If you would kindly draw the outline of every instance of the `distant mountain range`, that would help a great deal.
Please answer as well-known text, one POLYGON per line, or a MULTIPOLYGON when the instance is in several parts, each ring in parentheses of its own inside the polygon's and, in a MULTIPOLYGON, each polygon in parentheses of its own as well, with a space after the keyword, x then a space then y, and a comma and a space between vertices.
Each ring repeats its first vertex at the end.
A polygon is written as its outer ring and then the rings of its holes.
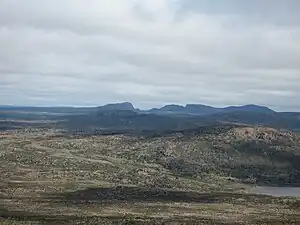
POLYGON ((142 113, 165 114, 177 114, 200 115, 210 115, 219 113, 242 112, 252 112, 271 113, 276 112, 264 106, 253 105, 235 106, 231 106, 223 108, 217 108, 210 106, 198 104, 188 104, 184 106, 172 104, 173 105, 166 105, 160 108, 155 108, 147 110, 141 110, 137 109, 129 102, 125 102, 121 103, 108 104, 103 106, 95 107, 40 107, 18 106, 0 106, 0 111, 19 111, 53 113, 85 113, 99 111, 133 111, 142 113))
POLYGON ((233 106, 222 108, 217 108, 205 105, 197 104, 187 104, 186 106, 174 105, 167 105, 161 108, 157 108, 149 110, 149 112, 161 114, 170 113, 180 114, 201 115, 209 115, 222 113, 239 112, 253 112, 270 113, 274 113, 274 111, 266 107, 262 106, 253 105, 237 106, 233 106))
POLYGON ((5 120, 9 119, 18 120, 52 120, 61 121, 57 123, 60 127, 74 129, 105 129, 128 130, 167 130, 190 129, 205 125, 218 124, 243 124, 268 126, 278 128, 290 129, 296 131, 300 131, 300 113, 285 113, 273 111, 267 107, 255 105, 233 106, 219 108, 198 104, 188 104, 184 106, 178 105, 167 105, 160 108, 155 108, 147 110, 141 110, 137 109, 129 102, 124 102, 95 107, 28 107, 6 106, 0 106, 0 120, 5 120))

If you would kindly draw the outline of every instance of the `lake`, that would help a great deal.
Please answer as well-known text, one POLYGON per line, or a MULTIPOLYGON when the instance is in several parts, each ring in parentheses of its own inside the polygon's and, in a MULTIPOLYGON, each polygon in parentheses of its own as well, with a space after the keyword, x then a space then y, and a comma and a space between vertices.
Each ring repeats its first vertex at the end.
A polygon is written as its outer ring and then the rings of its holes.
POLYGON ((275 187, 261 186, 257 186, 252 189, 251 192, 257 194, 268 195, 276 197, 300 197, 300 187, 275 187))

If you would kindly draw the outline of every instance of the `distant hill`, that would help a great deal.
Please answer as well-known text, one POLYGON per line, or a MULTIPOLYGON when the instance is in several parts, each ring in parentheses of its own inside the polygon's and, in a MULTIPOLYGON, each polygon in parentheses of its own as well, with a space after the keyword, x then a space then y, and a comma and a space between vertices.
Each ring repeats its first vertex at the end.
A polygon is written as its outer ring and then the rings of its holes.
POLYGON ((135 110, 134 106, 130 103, 129 102, 126 102, 122 103, 108 104, 103 106, 97 107, 98 110, 103 111, 115 110, 119 110, 134 111, 135 110))
POLYGON ((89 113, 93 111, 95 111, 98 109, 95 107, 44 107, 24 106, 0 106, 0 113, 2 112, 17 113, 22 114, 26 113, 31 114, 68 114, 85 113, 89 113))
POLYGON ((250 112, 271 113, 275 113, 274 111, 266 107, 262 106, 255 105, 235 106, 231 106, 223 108, 217 108, 205 105, 197 104, 187 104, 186 106, 174 105, 167 105, 161 108, 158 108, 150 109, 149 112, 159 114, 180 114, 201 115, 209 115, 223 113, 237 112, 241 111, 246 112, 250 112))
POLYGON ((22 120, 32 121, 41 120, 47 121, 52 120, 57 121, 57 126, 73 130, 80 129, 86 130, 101 129, 128 130, 135 131, 148 130, 163 131, 183 129, 193 129, 202 126, 216 124, 238 124, 259 125, 300 131, 300 113, 280 113, 263 106, 254 105, 236 106, 231 106, 223 108, 219 108, 198 104, 187 104, 186 106, 176 105, 167 105, 161 108, 156 108, 148 110, 142 110, 136 109, 130 102, 124 102, 95 107, 28 107, 0 106, 0 128, 3 122, 2 127, 9 128, 7 124, 2 121, 11 120, 15 121, 22 120))
POLYGON ((209 115, 219 113, 225 113, 241 111, 253 112, 268 113, 274 113, 274 111, 266 107, 262 106, 255 105, 235 106, 231 106, 223 108, 217 108, 210 106, 199 104, 188 104, 185 106, 177 105, 173 104, 164 106, 160 108, 155 108, 147 110, 139 110, 135 108, 130 102, 125 102, 121 103, 117 103, 109 104, 97 107, 43 107, 21 106, 0 106, 0 111, 21 112, 28 112, 35 113, 33 112, 42 113, 88 113, 98 111, 102 111, 121 110, 142 112, 146 113, 163 114, 179 114, 202 115, 209 115))
POLYGON ((224 108, 220 109, 223 111, 227 113, 230 112, 236 112, 240 111, 244 112, 248 112, 265 113, 274 113, 276 112, 272 110, 267 107, 263 106, 253 105, 246 105, 242 106, 231 106, 224 108))

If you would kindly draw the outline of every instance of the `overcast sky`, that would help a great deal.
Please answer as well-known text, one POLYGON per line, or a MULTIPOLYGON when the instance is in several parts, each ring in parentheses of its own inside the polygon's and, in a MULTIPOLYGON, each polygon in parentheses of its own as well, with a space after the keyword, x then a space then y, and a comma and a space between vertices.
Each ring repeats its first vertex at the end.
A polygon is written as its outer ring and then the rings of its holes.
POLYGON ((174 103, 178 104, 197 103, 219 106, 249 104, 259 104, 268 106, 276 110, 300 110, 300 0, 155 0, 0 0, 0 105, 12 104, 19 105, 101 105, 106 103, 130 101, 137 107, 143 108, 158 107, 164 104, 174 103))

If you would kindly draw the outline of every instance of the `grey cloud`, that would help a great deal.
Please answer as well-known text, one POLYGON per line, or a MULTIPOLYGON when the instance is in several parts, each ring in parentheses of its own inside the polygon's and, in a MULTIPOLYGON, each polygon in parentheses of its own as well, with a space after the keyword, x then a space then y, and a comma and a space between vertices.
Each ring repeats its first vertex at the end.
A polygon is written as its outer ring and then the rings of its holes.
POLYGON ((180 0, 179 1, 182 7, 186 10, 219 15, 220 14, 232 15, 236 16, 240 19, 248 21, 248 25, 258 23, 266 23, 284 26, 292 26, 300 24, 299 18, 300 2, 297 0, 253 0, 249 1, 231 0, 214 0, 213 2, 209 0, 188 1, 180 0))
POLYGON ((285 7, 280 7, 281 2, 277 0, 273 2, 275 6, 270 9, 269 0, 264 3, 256 1, 247 2, 249 11, 238 1, 230 0, 226 6, 223 1, 214 4, 209 1, 151 0, 134 1, 116 0, 91 1, 88 5, 84 0, 44 1, 30 0, 26 1, 14 0, 2 0, 0 6, 0 104, 59 105, 96 105, 120 101, 132 101, 138 107, 151 107, 169 103, 200 103, 221 106, 232 104, 248 104, 252 103, 267 105, 280 110, 300 109, 298 102, 300 85, 300 27, 293 16, 299 4, 293 0, 285 1, 285 7), (275 12, 286 21, 282 25, 272 16, 275 12), (260 18, 249 25, 249 18, 260 18), (268 15, 263 14, 263 10, 270 10, 268 15))

